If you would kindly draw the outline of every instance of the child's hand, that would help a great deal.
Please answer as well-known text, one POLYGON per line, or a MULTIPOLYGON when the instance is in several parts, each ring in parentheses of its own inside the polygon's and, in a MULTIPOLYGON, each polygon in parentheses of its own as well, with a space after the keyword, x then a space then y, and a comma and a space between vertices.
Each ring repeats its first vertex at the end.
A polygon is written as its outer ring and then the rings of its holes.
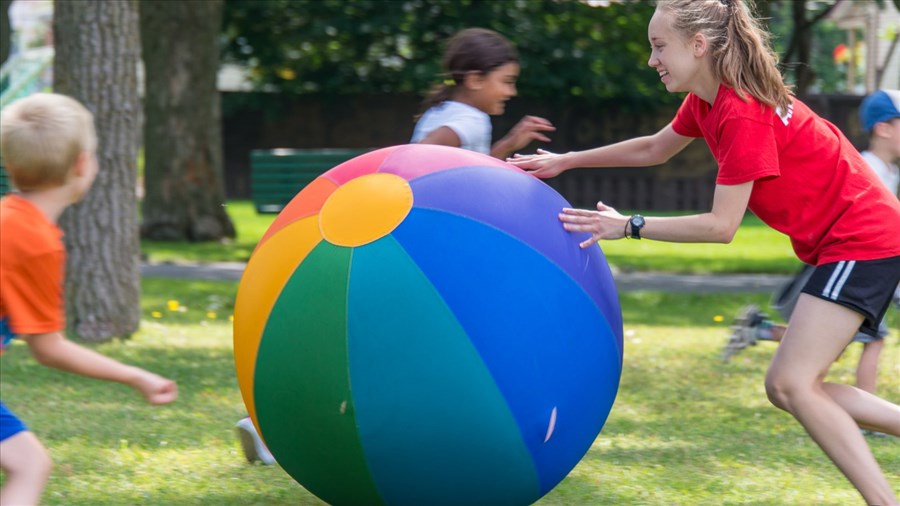
POLYGON ((168 379, 147 371, 141 370, 132 386, 142 393, 145 398, 150 404, 157 405, 168 404, 175 400, 178 396, 177 385, 174 381, 168 379))
POLYGON ((541 132, 555 131, 556 129, 549 120, 540 117, 527 115, 523 117, 507 134, 504 139, 508 151, 512 152, 526 146, 534 140, 545 142, 550 142, 550 139, 541 132))
POLYGON ((502 160, 507 158, 513 152, 527 145, 534 140, 548 142, 551 140, 540 132, 557 130, 549 121, 543 118, 534 116, 525 116, 501 139, 492 145, 491 150, 491 155, 502 160))

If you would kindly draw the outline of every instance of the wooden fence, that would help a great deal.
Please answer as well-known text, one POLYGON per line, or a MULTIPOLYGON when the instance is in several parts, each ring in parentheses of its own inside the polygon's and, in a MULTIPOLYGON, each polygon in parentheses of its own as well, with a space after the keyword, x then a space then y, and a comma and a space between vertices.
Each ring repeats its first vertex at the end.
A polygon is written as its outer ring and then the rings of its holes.
MULTIPOLYGON (((250 154, 253 150, 282 148, 307 149, 333 148, 370 149, 409 142, 419 98, 413 95, 357 96, 336 100, 332 97, 259 95, 249 101, 240 94, 223 94, 225 112, 224 131, 226 158, 226 188, 229 198, 251 198, 250 154)), ((661 211, 684 210, 697 211, 710 209, 715 184, 716 164, 703 140, 697 139, 665 165, 647 168, 577 169, 547 181, 575 207, 594 208, 598 199, 624 210, 661 211)), ((558 127, 551 135, 553 142, 543 147, 556 152, 585 149, 655 132, 670 121, 675 112, 675 107, 662 108, 652 113, 637 113, 626 104, 587 105, 569 99, 552 103, 547 101, 522 98, 511 102, 506 114, 494 120, 495 135, 503 135, 524 113, 547 117, 558 127)), ((865 144, 865 136, 860 133, 857 110, 862 97, 842 95, 814 95, 803 100, 815 111, 835 124, 861 149, 865 144)))
POLYGON ((670 177, 660 176, 656 170, 639 168, 631 169, 580 169, 568 172, 547 182, 570 202, 574 207, 594 209, 598 200, 618 209, 629 210, 694 210, 709 209, 712 202, 712 190, 714 186, 714 173, 699 177, 670 177))

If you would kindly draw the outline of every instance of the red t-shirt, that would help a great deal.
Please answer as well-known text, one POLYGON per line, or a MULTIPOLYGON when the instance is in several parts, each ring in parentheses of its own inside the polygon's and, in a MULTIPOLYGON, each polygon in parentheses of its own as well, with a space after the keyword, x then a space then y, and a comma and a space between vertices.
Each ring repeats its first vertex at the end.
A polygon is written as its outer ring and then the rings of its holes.
POLYGON ((718 163, 717 185, 734 185, 754 181, 748 208, 771 227, 789 236, 796 254, 804 262, 817 265, 844 260, 874 260, 900 255, 900 201, 888 191, 858 152, 835 126, 817 115, 796 98, 787 113, 781 115, 751 97, 741 101, 732 87, 720 86, 713 106, 692 94, 687 95, 671 126, 678 135, 704 138, 718 163))
POLYGON ((63 330, 65 325, 63 290, 65 255, 61 229, 53 223, 32 203, 17 195, 8 195, 0 200, 0 319, 4 319, 14 334, 40 334, 63 330))

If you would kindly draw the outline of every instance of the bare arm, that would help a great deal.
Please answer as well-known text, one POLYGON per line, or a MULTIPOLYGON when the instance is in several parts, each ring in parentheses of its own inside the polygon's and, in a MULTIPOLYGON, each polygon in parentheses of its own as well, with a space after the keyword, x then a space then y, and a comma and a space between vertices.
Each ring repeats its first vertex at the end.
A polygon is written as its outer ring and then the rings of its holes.
MULTIPOLYGON (((691 242, 730 243, 740 225, 747 207, 752 189, 753 181, 739 185, 718 185, 715 191, 712 210, 707 213, 686 216, 670 217, 645 217, 646 224, 641 231, 641 238, 671 242, 691 242)), ((587 232, 592 234, 590 239, 581 243, 581 247, 589 247, 601 239, 620 239, 631 235, 628 217, 621 214, 611 207, 599 202, 596 211, 577 209, 564 209, 559 218, 564 224, 564 229, 575 232, 587 232)))
POLYGON ((581 167, 630 167, 658 165, 665 162, 686 147, 694 139, 676 134, 670 123, 656 134, 640 137, 593 149, 562 154, 554 154, 539 150, 537 155, 515 156, 507 161, 533 173, 536 177, 547 178, 552 177, 572 168, 581 167))
POLYGON ((647 223, 641 232, 641 236, 651 239, 672 242, 693 242, 730 243, 739 228, 746 211, 753 185, 753 181, 738 185, 717 185, 714 194, 712 210, 703 214, 675 217, 663 217, 647 218, 647 223))
POLYGON ((124 364, 68 340, 59 332, 29 335, 21 336, 28 345, 32 354, 39 363, 52 368, 97 379, 123 383, 136 389, 152 404, 164 404, 174 401, 177 397, 177 387, 175 382, 134 366, 124 364))
POLYGON ((422 144, 431 144, 444 145, 454 147, 461 147, 461 142, 458 136, 450 127, 442 126, 432 131, 418 142, 422 144))

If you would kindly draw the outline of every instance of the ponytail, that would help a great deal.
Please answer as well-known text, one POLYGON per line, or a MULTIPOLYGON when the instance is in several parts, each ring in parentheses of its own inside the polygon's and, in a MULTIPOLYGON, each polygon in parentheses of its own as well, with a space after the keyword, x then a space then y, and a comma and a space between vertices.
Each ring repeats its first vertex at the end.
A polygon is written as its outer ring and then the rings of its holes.
POLYGON ((448 84, 447 81, 434 85, 422 103, 418 114, 413 119, 417 121, 428 109, 452 98, 453 93, 456 83, 448 84))
POLYGON ((665 10, 671 15, 673 28, 685 38, 701 32, 709 41, 714 75, 723 82, 734 89, 741 98, 750 95, 760 102, 777 110, 786 111, 792 104, 790 87, 786 85, 778 68, 778 57, 771 46, 769 33, 764 30, 752 11, 752 0, 659 0, 657 9, 665 10))
POLYGON ((738 0, 728 0, 728 9, 732 11, 726 24, 725 41, 714 56, 715 73, 741 94, 747 93, 763 103, 785 112, 791 104, 790 89, 784 82, 778 67, 779 58, 772 48, 770 42, 770 34, 764 30, 746 2, 738 0))

